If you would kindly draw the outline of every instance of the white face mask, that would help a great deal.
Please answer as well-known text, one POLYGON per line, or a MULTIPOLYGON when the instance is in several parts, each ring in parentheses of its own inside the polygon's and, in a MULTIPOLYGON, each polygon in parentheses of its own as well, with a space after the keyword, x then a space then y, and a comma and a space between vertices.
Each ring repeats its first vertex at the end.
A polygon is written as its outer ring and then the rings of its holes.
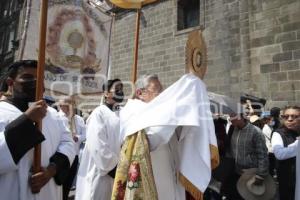
POLYGON ((269 126, 273 127, 275 125, 275 121, 273 119, 269 124, 269 126))

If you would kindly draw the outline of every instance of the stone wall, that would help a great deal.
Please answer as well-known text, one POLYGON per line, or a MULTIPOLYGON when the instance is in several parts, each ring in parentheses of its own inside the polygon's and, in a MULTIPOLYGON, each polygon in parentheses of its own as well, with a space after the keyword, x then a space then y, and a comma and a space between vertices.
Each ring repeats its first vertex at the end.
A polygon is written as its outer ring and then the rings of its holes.
POLYGON ((257 11, 251 12, 250 19, 250 34, 251 56, 252 79, 254 91, 271 99, 275 103, 281 105, 288 103, 291 104, 295 103, 299 104, 300 100, 300 69, 299 65, 300 39, 299 35, 300 29, 300 0, 267 0, 257 3, 257 11))
MULTIPOLYGON (((178 79, 184 72, 184 48, 186 40, 186 34, 180 35, 175 35, 176 21, 176 9, 174 9, 175 2, 171 1, 166 1, 158 4, 147 6, 144 10, 141 18, 140 35, 138 65, 138 75, 149 73, 157 73, 165 86, 169 85, 178 79)), ((112 60, 112 77, 119 77, 123 80, 130 80, 131 74, 131 68, 133 64, 134 43, 136 12, 131 12, 121 18, 116 20, 113 33, 111 50, 112 60)))
MULTIPOLYGON (((299 65, 300 53, 300 0, 210 0, 201 3, 202 7, 201 18, 204 29, 203 33, 208 47, 208 72, 204 80, 209 90, 231 96, 237 99, 244 92, 263 97, 268 99, 268 108, 274 105, 281 106, 287 104, 300 103, 300 69, 299 65)), ((138 62, 138 75, 149 73, 157 73, 162 81, 163 85, 167 87, 179 78, 184 72, 185 46, 188 32, 192 29, 177 32, 177 5, 176 0, 165 0, 158 3, 144 7, 141 23, 140 36, 140 44, 138 62)), ((115 21, 111 47, 111 76, 120 78, 124 80, 130 80, 133 57, 133 51, 135 28, 135 12, 130 12, 118 16, 115 21)))

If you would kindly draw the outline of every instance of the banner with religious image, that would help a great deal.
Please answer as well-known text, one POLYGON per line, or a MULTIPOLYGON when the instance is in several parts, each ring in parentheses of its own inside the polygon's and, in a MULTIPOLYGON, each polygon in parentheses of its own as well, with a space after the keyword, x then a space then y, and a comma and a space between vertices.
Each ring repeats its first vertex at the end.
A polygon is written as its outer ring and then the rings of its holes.
MULTIPOLYGON (((46 47, 45 87, 50 90, 69 95, 74 94, 82 94, 97 93, 102 91, 102 85, 107 76, 109 60, 109 49, 112 21, 112 17, 98 10, 83 0, 50 0, 48 10, 48 15, 46 47)), ((37 58, 38 52, 38 23, 34 22, 39 18, 33 18, 39 14, 39 0, 34 0, 31 12, 33 12, 30 19, 35 25, 28 28, 28 34, 26 42, 24 58, 37 58), (35 46, 35 51, 32 49, 35 46)))

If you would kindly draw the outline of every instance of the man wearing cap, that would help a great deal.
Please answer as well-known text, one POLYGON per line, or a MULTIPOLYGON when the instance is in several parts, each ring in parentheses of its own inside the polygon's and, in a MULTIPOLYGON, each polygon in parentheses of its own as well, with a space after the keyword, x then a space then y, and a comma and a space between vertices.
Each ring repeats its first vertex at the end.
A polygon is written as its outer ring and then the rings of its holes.
POLYGON ((243 114, 230 114, 230 120, 233 126, 234 126, 234 130, 231 139, 231 155, 235 160, 235 171, 232 176, 229 183, 223 184, 226 185, 225 194, 229 199, 235 200, 242 199, 238 193, 236 189, 236 184, 239 178, 243 174, 243 170, 251 168, 257 168, 255 179, 255 184, 262 184, 264 177, 268 175, 268 151, 266 146, 264 137, 260 129, 250 123, 244 118, 243 114))
POLYGON ((1 199, 14 200, 62 200, 62 190, 61 185, 65 179, 65 175, 69 169, 75 155, 74 144, 67 129, 58 116, 57 112, 51 108, 47 107, 46 103, 42 100, 35 102, 29 107, 28 104, 35 100, 35 94, 37 70, 37 61, 33 60, 22 60, 15 63, 9 67, 7 82, 9 89, 12 93, 11 97, 0 103, 0 189, 1 199), (33 175, 31 170, 33 165, 33 147, 38 144, 41 144, 41 171, 33 175), (36 123, 42 120, 42 130, 37 129, 36 123))
POLYGON ((119 118, 116 112, 117 105, 123 101, 123 85, 119 79, 114 79, 112 80, 108 80, 106 84, 103 85, 104 97, 104 103, 96 108, 91 114, 87 120, 86 143, 82 153, 81 163, 79 167, 76 185, 76 191, 75 200, 109 200, 111 197, 112 188, 115 172, 116 165, 118 164, 121 145, 119 130, 119 118))

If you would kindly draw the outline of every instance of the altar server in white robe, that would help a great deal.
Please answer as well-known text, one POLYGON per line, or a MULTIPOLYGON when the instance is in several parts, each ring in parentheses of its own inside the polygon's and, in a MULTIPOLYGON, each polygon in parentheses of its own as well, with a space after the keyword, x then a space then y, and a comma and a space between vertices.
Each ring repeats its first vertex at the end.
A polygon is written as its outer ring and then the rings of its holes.
POLYGON ((159 200, 185 200, 185 189, 179 180, 179 173, 186 177, 197 189, 203 193, 209 183, 211 175, 211 165, 209 144, 216 146, 216 141, 212 119, 209 107, 209 103, 204 83, 197 77, 191 74, 187 74, 171 86, 160 95, 163 90, 157 75, 144 75, 136 83, 136 99, 128 100, 127 105, 120 111, 120 131, 123 138, 140 130, 145 129, 150 145, 151 157, 153 173, 159 200))
POLYGON ((34 60, 25 60, 16 62, 9 67, 7 82, 12 92, 12 96, 6 100, 0 102, 0 195, 0 199, 11 200, 62 200, 62 192, 61 185, 70 166, 75 155, 74 144, 67 129, 58 114, 54 109, 47 107, 46 103, 42 100, 34 103, 28 108, 28 103, 34 101, 36 84, 37 62, 34 60), (33 165, 33 147, 38 144, 41 144, 41 172, 32 175, 31 169, 33 165), (42 132, 39 131, 34 123, 42 119, 42 132))
POLYGON ((91 114, 87 120, 86 143, 82 155, 77 178, 75 200, 109 200, 111 197, 113 182, 115 174, 116 166, 119 160, 119 156, 121 144, 121 140, 119 132, 119 118, 116 112, 117 106, 123 99, 123 85, 119 79, 113 79, 115 80, 110 80, 103 86, 104 96, 104 103, 96 108, 91 114))
POLYGON ((58 101, 59 114, 65 121, 71 132, 72 137, 75 143, 76 156, 72 164, 68 175, 66 180, 63 185, 63 200, 68 200, 69 193, 72 187, 75 177, 76 177, 79 163, 79 155, 81 144, 85 141, 86 137, 86 127, 83 118, 75 113, 76 106, 74 97, 63 97, 58 101))

